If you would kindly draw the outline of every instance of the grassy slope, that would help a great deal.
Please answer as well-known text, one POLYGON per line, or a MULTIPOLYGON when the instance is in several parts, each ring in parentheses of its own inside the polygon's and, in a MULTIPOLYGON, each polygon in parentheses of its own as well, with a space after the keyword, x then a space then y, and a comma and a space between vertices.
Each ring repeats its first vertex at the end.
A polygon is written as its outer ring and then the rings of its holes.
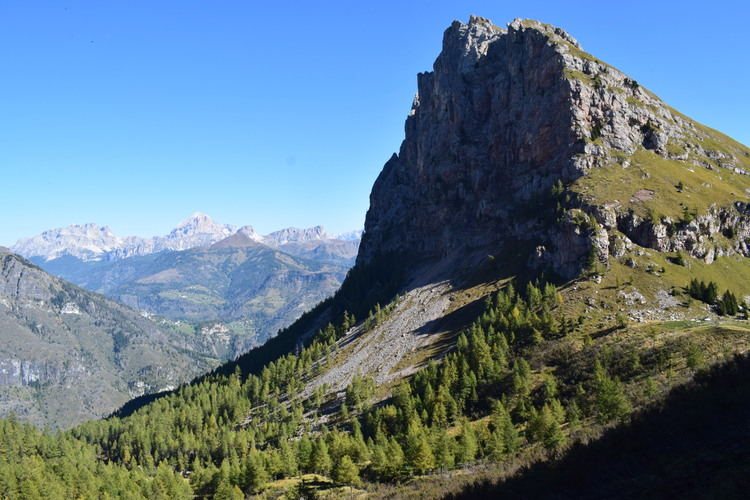
MULTIPOLYGON (((605 204, 617 201, 622 205, 622 211, 631 210, 642 218, 652 214, 658 219, 665 215, 675 220, 681 220, 685 209, 696 210, 702 214, 712 205, 726 206, 735 201, 747 201, 748 196, 745 190, 750 188, 750 177, 727 169, 713 170, 695 165, 687 161, 666 159, 649 150, 640 149, 632 156, 614 159, 605 167, 592 169, 589 174, 575 181, 571 187, 572 191, 581 193, 584 199, 593 204, 605 204), (642 189, 652 190, 654 194, 652 200, 640 201, 634 198, 635 193, 642 189), (680 182, 685 186, 680 191, 677 187, 680 182), (626 168, 623 163, 626 159, 629 163, 626 168)), ((750 158, 742 156, 746 162, 744 168, 750 170, 750 158)), ((704 157, 705 162, 716 163, 704 157)))

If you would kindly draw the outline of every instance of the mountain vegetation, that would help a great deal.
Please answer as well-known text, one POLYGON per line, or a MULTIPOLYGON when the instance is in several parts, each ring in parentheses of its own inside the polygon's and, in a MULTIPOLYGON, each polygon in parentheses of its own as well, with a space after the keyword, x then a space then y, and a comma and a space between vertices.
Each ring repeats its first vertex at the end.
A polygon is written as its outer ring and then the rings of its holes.
POLYGON ((299 498, 365 496, 376 498, 497 496, 599 498, 697 496, 741 497, 747 489, 747 410, 750 272, 746 240, 750 235, 745 191, 750 150, 678 114, 628 77, 590 55, 565 31, 533 21, 514 20, 505 31, 474 15, 467 24, 456 22, 448 29, 433 72, 422 74, 401 151, 390 159, 375 184, 357 261, 334 296, 322 301, 266 343, 170 392, 134 400, 106 419, 86 422, 66 432, 41 432, 11 416, 0 425, 0 494, 10 497, 112 496, 186 498, 299 498))

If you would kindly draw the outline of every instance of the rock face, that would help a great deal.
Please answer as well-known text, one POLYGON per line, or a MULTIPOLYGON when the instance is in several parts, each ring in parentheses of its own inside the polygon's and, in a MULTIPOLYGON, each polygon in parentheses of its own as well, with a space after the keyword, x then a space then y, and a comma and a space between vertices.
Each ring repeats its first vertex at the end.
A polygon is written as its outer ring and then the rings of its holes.
MULTIPOLYGON (((388 161, 373 187, 357 264, 366 265, 376 261, 379 254, 397 253, 417 263, 473 252, 496 255, 513 248, 529 248, 530 266, 545 265, 563 277, 576 277, 593 252, 606 263, 612 230, 635 236, 640 226, 636 220, 628 232, 625 221, 634 214, 626 204, 609 205, 609 212, 602 207, 613 200, 585 196, 576 190, 576 180, 612 163, 627 169, 629 156, 639 154, 665 161, 683 161, 691 167, 725 169, 744 175, 747 150, 737 143, 710 149, 705 128, 674 111, 628 76, 584 52, 575 39, 560 29, 532 21, 514 20, 505 31, 474 15, 466 25, 456 21, 444 34, 443 49, 434 64, 434 71, 418 75, 418 91, 405 126, 405 138, 398 153, 388 161), (555 199, 550 193, 559 181, 562 194, 555 199), (558 214, 547 209, 558 201, 558 214)), ((657 235, 639 237, 639 244, 664 245, 657 235)), ((672 240, 669 247, 695 248, 672 240)))
POLYGON ((176 332, 158 326, 136 312, 103 297, 55 278, 4 248, 0 247, 0 416, 13 411, 19 416, 40 426, 67 427, 86 419, 105 416, 134 396, 177 386, 212 367, 212 360, 191 350, 186 338, 176 332))
POLYGON ((404 251, 422 261, 444 256, 460 248, 482 248, 498 250, 503 241, 523 228, 515 226, 519 207, 551 186, 559 177, 573 178, 577 173, 574 155, 583 152, 570 111, 570 85, 561 78, 562 56, 549 41, 552 36, 576 47, 575 41, 560 30, 528 29, 517 22, 506 31, 495 27, 486 19, 471 17, 468 26, 456 21, 445 33, 442 52, 435 62, 433 72, 418 75, 418 92, 405 126, 406 136, 399 153, 388 161, 373 188, 358 263, 367 263, 376 252, 404 251))

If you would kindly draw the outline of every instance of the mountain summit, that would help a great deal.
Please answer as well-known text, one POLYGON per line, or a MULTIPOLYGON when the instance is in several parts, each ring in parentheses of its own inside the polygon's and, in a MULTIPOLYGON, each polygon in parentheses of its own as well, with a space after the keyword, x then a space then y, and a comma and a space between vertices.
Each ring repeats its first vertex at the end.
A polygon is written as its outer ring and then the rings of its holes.
POLYGON ((482 17, 472 16, 467 25, 456 20, 444 34, 443 49, 430 72, 418 75, 418 91, 406 122, 406 136, 399 153, 389 160, 374 185, 357 264, 366 265, 387 254, 400 254, 398 261, 427 262, 484 257, 509 252, 530 257, 529 266, 544 266, 564 277, 575 277, 592 257, 605 264, 611 253, 635 243, 660 250, 682 250, 710 261, 716 255, 749 252, 742 243, 750 228, 739 216, 746 211, 747 193, 738 189, 749 187, 750 154, 747 148, 673 110, 627 75, 583 51, 577 41, 563 30, 534 21, 515 19, 504 31, 482 17), (727 245, 714 245, 700 229, 701 225, 709 227, 708 233, 729 232, 740 236, 727 245), (716 208, 686 220, 683 213, 715 204, 716 208), (688 186, 681 197, 675 186, 688 186))
MULTIPOLYGON (((207 215, 199 212, 196 212, 190 217, 179 223, 170 233, 166 238, 181 239, 195 237, 211 240, 215 239, 219 235, 229 236, 238 230, 235 226, 220 224, 207 215)), ((205 243, 201 244, 192 246, 205 246, 205 243)))

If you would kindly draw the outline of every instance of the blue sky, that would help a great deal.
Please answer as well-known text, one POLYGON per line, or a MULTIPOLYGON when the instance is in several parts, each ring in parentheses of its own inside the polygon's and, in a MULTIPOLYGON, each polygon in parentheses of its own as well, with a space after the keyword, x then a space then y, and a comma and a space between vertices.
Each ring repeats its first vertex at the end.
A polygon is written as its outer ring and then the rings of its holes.
POLYGON ((465 22, 473 12, 503 26, 516 17, 537 19, 566 29, 589 52, 627 73, 681 112, 750 145, 750 54, 745 25, 750 15, 746 2, 560 1, 300 2, 216 1, 29 1, 0 3, 0 165, 3 199, 0 224, 0 246, 54 227, 91 222, 110 226, 119 236, 165 234, 181 220, 199 210, 226 224, 253 225, 258 232, 322 224, 335 232, 362 228, 372 182, 403 138, 403 125, 416 89, 416 73, 429 70, 441 47, 442 33, 455 18, 465 22))

